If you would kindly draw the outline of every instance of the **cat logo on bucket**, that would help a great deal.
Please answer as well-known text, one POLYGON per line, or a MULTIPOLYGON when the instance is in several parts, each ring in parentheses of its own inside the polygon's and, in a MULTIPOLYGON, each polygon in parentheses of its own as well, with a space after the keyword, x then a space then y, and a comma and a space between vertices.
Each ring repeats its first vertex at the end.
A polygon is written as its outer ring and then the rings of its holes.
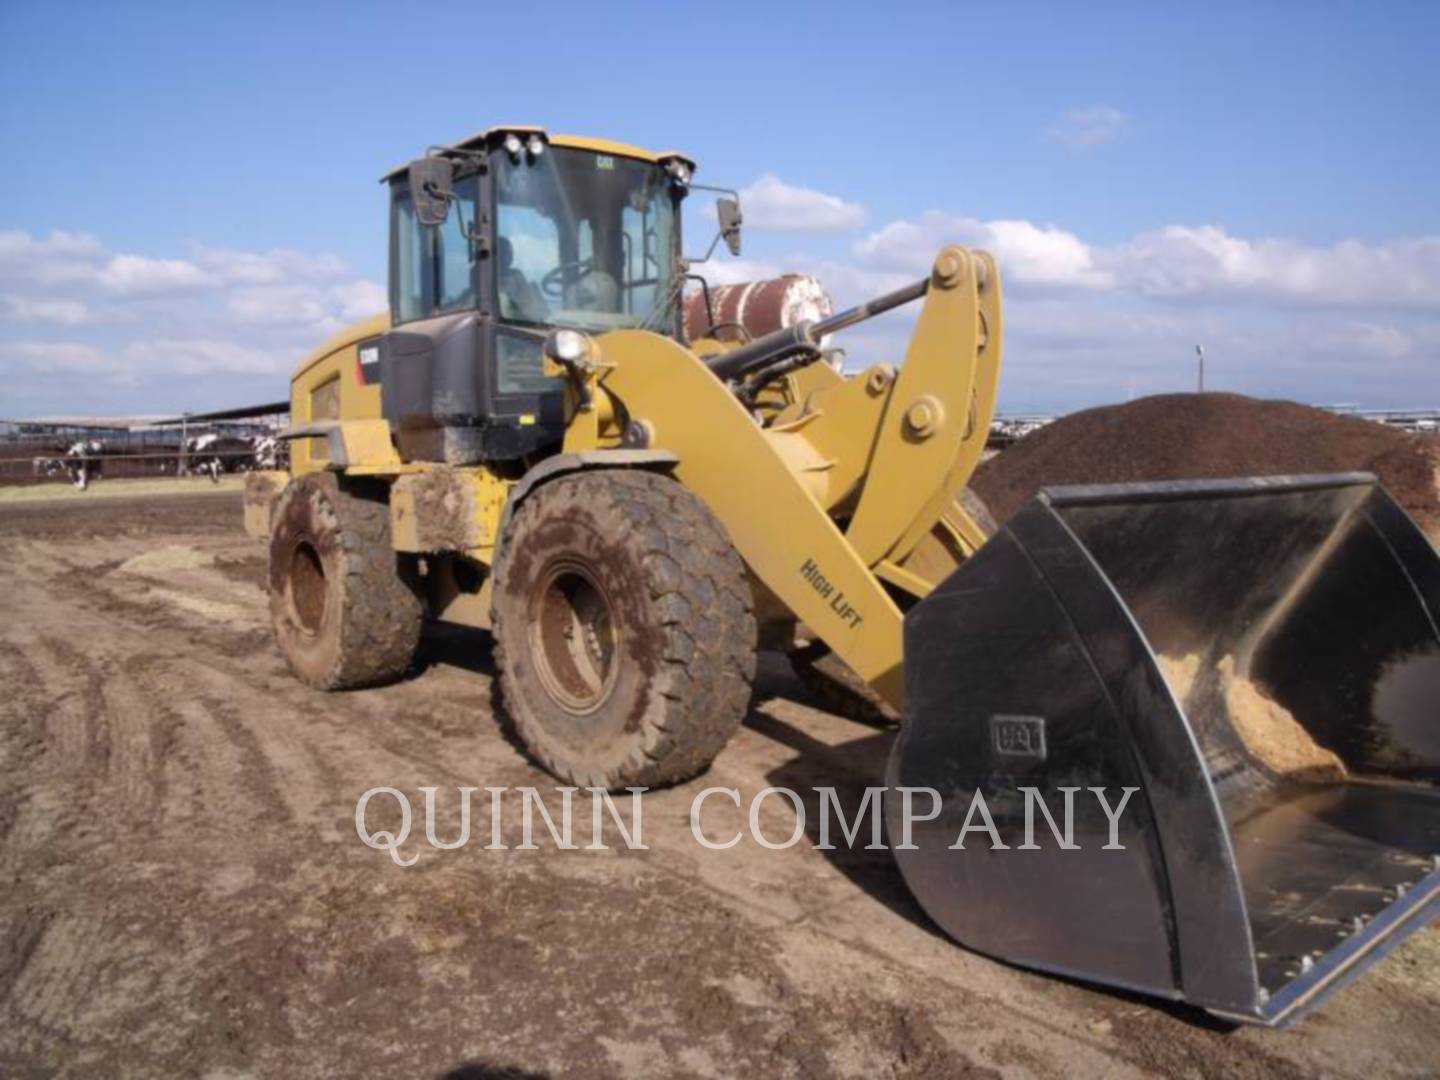
POLYGON ((1046 759, 1045 722, 1043 717, 1010 715, 993 715, 990 719, 993 744, 997 754, 1026 757, 1042 760, 1046 759))

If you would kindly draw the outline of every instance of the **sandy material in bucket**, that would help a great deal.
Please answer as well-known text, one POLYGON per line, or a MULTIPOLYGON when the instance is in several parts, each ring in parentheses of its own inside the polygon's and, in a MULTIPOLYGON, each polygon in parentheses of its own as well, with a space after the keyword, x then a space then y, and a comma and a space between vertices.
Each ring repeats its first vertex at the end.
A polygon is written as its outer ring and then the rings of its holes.
POLYGON ((1272 770, 1283 775, 1297 775, 1344 777, 1344 765, 1334 753, 1318 745, 1291 713, 1266 695, 1251 681, 1237 676, 1233 656, 1225 656, 1217 666, 1223 682, 1227 707, 1234 726, 1251 754, 1272 770))
POLYGON ((1200 660, 1199 654, 1190 654, 1180 658, 1162 655, 1157 657, 1158 662, 1164 676, 1178 702, 1184 704, 1190 693, 1199 670, 1200 660))
MULTIPOLYGON (((1217 669, 1227 711, 1233 727, 1249 754, 1275 773, 1288 777, 1337 778, 1345 776, 1345 767, 1336 755, 1318 744, 1288 710, 1270 698, 1255 684, 1237 674, 1234 656, 1227 656, 1219 662, 1217 669)), ((1197 653, 1178 658, 1166 656, 1158 657, 1159 664, 1178 701, 1183 704, 1189 696, 1199 674, 1201 659, 1197 653)))

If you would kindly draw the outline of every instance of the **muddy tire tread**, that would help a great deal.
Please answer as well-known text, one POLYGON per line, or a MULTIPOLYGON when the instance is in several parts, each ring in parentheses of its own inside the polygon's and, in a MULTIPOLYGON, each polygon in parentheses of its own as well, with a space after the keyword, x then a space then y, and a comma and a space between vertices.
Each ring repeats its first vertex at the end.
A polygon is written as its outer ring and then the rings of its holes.
POLYGON ((364 497, 363 489, 345 490, 332 473, 299 478, 286 486, 274 509, 271 522, 284 520, 290 503, 301 497, 317 497, 317 525, 338 532, 343 563, 341 589, 344 599, 338 655, 329 670, 316 677, 294 668, 298 678, 319 689, 334 690, 357 688, 393 680, 408 671, 418 646, 423 622, 423 607, 415 589, 403 579, 390 538, 390 511, 385 500, 364 497))
POLYGON ((742 562, 718 520, 694 494, 669 477, 641 470, 605 469, 556 478, 532 494, 510 518, 499 545, 492 619, 504 721, 541 767, 567 781, 589 787, 661 786, 685 781, 703 771, 731 738, 748 710, 756 663, 756 628, 751 591, 742 562), (658 612, 664 638, 650 706, 645 710, 633 750, 621 766, 601 771, 571 760, 530 717, 506 645, 506 619, 524 617, 523 606, 508 612, 503 583, 527 527, 527 511, 534 512, 543 502, 608 500, 622 512, 645 569, 651 610, 658 612))

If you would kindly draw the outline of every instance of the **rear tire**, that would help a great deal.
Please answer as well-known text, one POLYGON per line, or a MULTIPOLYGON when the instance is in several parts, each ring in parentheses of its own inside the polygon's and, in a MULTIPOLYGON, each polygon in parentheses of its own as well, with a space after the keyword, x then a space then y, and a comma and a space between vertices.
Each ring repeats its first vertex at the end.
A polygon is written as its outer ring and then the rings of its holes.
POLYGON ((649 472, 613 469, 562 476, 526 497, 508 522, 496 560, 492 614, 496 661, 505 713, 527 751, 554 776, 578 785, 611 789, 677 783, 704 771, 739 726, 748 708, 756 661, 756 626, 744 566, 718 521, 698 498, 672 479, 649 472))
POLYGON ((273 509, 269 559, 270 609, 276 642, 295 674, 308 685, 327 690, 359 687, 393 679, 408 670, 419 642, 423 610, 409 573, 403 573, 390 539, 390 518, 388 504, 341 489, 335 477, 327 472, 290 481, 273 509))

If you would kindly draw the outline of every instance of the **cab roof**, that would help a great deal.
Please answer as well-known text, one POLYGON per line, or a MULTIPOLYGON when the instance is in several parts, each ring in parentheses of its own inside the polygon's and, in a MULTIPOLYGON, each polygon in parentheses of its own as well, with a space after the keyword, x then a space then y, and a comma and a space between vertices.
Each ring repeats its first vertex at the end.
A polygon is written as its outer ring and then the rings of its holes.
MULTIPOLYGON (((438 148, 440 152, 453 151, 480 150, 512 133, 522 136, 537 134, 552 146, 579 149, 625 157, 657 164, 677 158, 687 163, 693 171, 697 164, 688 154, 674 150, 655 152, 622 142, 579 135, 549 134, 543 127, 527 125, 496 125, 483 130, 449 146, 438 148)), ((387 182, 408 169, 409 162, 389 171, 381 181, 387 182)))

